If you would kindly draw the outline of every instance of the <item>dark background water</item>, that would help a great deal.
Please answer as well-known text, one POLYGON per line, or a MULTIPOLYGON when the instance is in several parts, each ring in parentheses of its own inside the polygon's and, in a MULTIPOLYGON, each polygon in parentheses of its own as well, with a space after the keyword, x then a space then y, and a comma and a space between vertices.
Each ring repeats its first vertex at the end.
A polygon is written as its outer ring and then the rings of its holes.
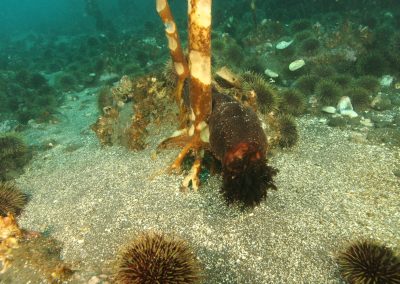
MULTIPOLYGON (((23 33, 35 32, 55 34, 63 34, 93 32, 96 28, 96 18, 87 10, 87 0, 22 0, 18 1, 12 0, 2 0, 0 14, 0 33, 7 36, 23 33)), ((134 1, 126 0, 94 0, 93 2, 98 8, 104 19, 109 23, 121 29, 142 26, 147 22, 157 20, 157 15, 155 11, 155 2, 138 0, 134 1)))
MULTIPOLYGON (((151 24, 159 24, 159 20, 155 10, 155 0, 22 0, 2 0, 0 14, 0 36, 14 36, 20 33, 38 32, 56 35, 65 34, 89 33, 95 31, 107 30, 111 31, 110 26, 114 27, 114 31, 132 30, 151 24), (88 9, 88 2, 97 7, 103 22, 99 28, 98 18, 88 9)), ((276 20, 288 21, 297 18, 311 17, 317 14, 332 12, 346 12, 350 10, 371 11, 377 6, 395 11, 399 4, 397 0, 382 0, 378 1, 364 0, 347 1, 343 0, 309 0, 305 1, 293 0, 272 0, 266 1, 256 0, 257 13, 260 18, 269 18, 276 20)), ((214 22, 218 22, 230 16, 238 18, 249 12, 250 0, 222 1, 215 0, 213 4, 214 14, 214 22)), ((179 23, 184 21, 186 10, 186 1, 180 0, 173 0, 169 2, 179 23)))

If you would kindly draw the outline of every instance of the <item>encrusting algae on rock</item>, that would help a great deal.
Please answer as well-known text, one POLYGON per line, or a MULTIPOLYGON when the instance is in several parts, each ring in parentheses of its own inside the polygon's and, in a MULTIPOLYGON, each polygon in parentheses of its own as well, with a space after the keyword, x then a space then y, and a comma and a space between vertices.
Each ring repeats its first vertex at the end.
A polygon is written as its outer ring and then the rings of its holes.
POLYGON ((4 217, 0 216, 0 258, 1 266, 0 275, 6 280, 13 276, 12 271, 14 266, 19 272, 20 281, 28 281, 28 280, 41 282, 45 280, 51 283, 59 283, 67 280, 72 276, 73 272, 60 258, 61 246, 53 239, 43 236, 36 232, 29 232, 21 229, 18 224, 13 214, 10 213, 4 217), (35 278, 29 272, 25 277, 21 271, 28 270, 26 269, 35 271, 35 278), (9 271, 12 274, 8 275, 9 271))
POLYGON ((103 113, 91 127, 99 139, 102 145, 110 146, 115 145, 121 145, 133 150, 141 150, 146 147, 146 143, 145 139, 147 134, 146 128, 150 122, 160 120, 164 117, 165 101, 169 99, 164 95, 167 91, 161 80, 155 76, 150 75, 132 79, 127 76, 123 76, 119 82, 111 89, 111 105, 103 107, 103 113))
POLYGON ((12 260, 12 250, 19 247, 19 240, 22 236, 22 232, 16 222, 14 215, 10 214, 4 217, 0 216, 0 259, 2 266, 0 273, 4 273, 10 267, 12 260))

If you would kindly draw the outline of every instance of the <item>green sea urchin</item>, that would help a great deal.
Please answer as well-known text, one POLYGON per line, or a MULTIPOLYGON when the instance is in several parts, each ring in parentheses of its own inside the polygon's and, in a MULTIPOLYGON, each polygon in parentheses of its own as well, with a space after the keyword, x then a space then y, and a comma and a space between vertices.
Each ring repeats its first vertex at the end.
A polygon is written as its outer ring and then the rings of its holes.
POLYGON ((387 65, 388 65, 385 57, 379 52, 371 52, 373 53, 368 53, 361 55, 358 59, 356 64, 357 70, 358 73, 362 75, 372 75, 379 76, 383 75, 386 70, 387 70, 387 65))
POLYGON ((378 92, 378 91, 380 87, 380 83, 377 77, 369 75, 365 75, 358 78, 355 83, 356 86, 363 88, 370 92, 374 93, 378 92))
POLYGON ((235 66, 240 66, 240 63, 244 60, 244 56, 243 51, 240 45, 235 42, 232 41, 227 45, 223 51, 224 58, 235 66))
POLYGON ((13 175, 21 169, 31 158, 31 154, 28 148, 25 144, 21 138, 14 134, 9 134, 1 135, 0 133, 0 180, 7 180, 11 179, 13 175))
POLYGON ((298 139, 298 135, 297 126, 294 117, 290 115, 284 114, 278 116, 276 124, 277 124, 278 132, 278 143, 280 147, 284 148, 288 148, 292 147, 297 143, 298 139))
POLYGON ((26 146, 24 143, 19 137, 13 134, 10 134, 6 135, 0 135, 0 159, 2 159, 11 156, 15 157, 24 154, 27 150, 26 146))
POLYGON ((391 61, 394 66, 398 66, 400 63, 400 32, 396 32, 390 37, 389 50, 389 54, 388 54, 391 61))
POLYGON ((322 79, 316 86, 316 93, 318 100, 321 105, 336 105, 341 95, 341 90, 339 86, 334 82, 332 80, 326 79, 322 79))
POLYGON ((315 90, 315 87, 318 82, 319 78, 317 75, 302 75, 295 81, 294 86, 307 96, 309 96, 313 94, 315 90))
POLYGON ((156 232, 147 232, 140 235, 124 250, 120 256, 115 282, 122 284, 135 283, 139 284, 148 283, 180 284, 189 283, 198 283, 201 278, 200 265, 185 241, 156 232))
POLYGON ((350 86, 353 82, 353 78, 351 75, 347 74, 337 74, 329 78, 336 83, 342 88, 346 88, 350 86))
POLYGON ((0 216, 7 216, 8 213, 11 213, 17 216, 25 206, 27 202, 27 196, 23 193, 16 187, 14 183, 10 182, 0 182, 0 216))
POLYGON ((311 29, 312 25, 311 21, 310 21, 307 19, 296 19, 298 20, 294 20, 291 24, 291 28, 292 32, 300 32, 309 29, 311 29))
POLYGON ((77 82, 76 78, 72 75, 68 73, 64 73, 57 78, 57 83, 60 88, 66 91, 70 90, 74 90, 77 83, 77 82))
POLYGON ((41 87, 45 86, 47 83, 47 81, 45 77, 39 73, 33 73, 35 74, 31 74, 27 85, 30 88, 34 89, 38 89, 41 87))
POLYGON ((275 90, 262 76, 251 72, 246 72, 240 76, 244 82, 243 87, 244 91, 248 92, 253 91, 256 93, 258 105, 262 113, 268 113, 278 108, 279 100, 275 90))
POLYGON ((299 91, 295 89, 288 89, 281 91, 279 95, 280 101, 280 105, 279 109, 284 112, 287 113, 297 116, 303 114, 305 110, 306 106, 306 99, 304 95, 299 91))
POLYGON ((393 51, 400 52, 400 32, 397 32, 393 34, 390 39, 390 49, 393 51))
POLYGON ((353 242, 346 250, 339 253, 336 259, 338 264, 339 264, 342 276, 348 283, 366 284, 391 283, 400 283, 400 257, 396 256, 392 250, 385 246, 372 241, 364 240, 353 242))
POLYGON ((359 111, 360 110, 364 110, 369 108, 370 103, 369 92, 363 88, 359 87, 355 87, 348 89, 344 92, 344 96, 347 96, 351 98, 351 101, 354 108, 359 111))
POLYGON ((311 71, 312 74, 318 76, 318 77, 327 78, 335 75, 336 73, 336 72, 335 68, 329 65, 328 65, 321 64, 313 66, 313 67, 311 71))
POLYGON ((215 51, 220 52, 224 50, 225 46, 225 44, 223 40, 221 39, 216 39, 212 41, 212 50, 215 51))
POLYGON ((313 32, 310 30, 304 30, 300 32, 295 34, 295 40, 298 42, 300 42, 309 38, 313 37, 313 32))
POLYGON ((303 53, 308 54, 314 54, 317 52, 321 45, 319 40, 317 38, 311 37, 310 38, 304 39, 301 44, 300 49, 303 53))

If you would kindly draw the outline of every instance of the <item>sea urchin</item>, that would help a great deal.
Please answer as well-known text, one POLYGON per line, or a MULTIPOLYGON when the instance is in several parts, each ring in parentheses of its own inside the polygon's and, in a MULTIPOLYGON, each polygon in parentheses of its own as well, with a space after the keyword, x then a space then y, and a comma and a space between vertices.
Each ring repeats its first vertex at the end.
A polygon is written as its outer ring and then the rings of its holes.
POLYGON ((246 72, 240 76, 244 82, 244 86, 243 88, 245 92, 254 91, 257 97, 257 102, 262 113, 268 113, 272 111, 277 109, 279 102, 276 92, 272 86, 260 75, 250 72, 246 72))
POLYGON ((336 83, 331 80, 327 79, 323 79, 316 84, 315 90, 318 100, 322 105, 336 105, 341 95, 341 91, 340 87, 336 83))
POLYGON ((18 215, 22 209, 23 209, 27 202, 27 196, 23 193, 16 187, 14 183, 10 182, 0 182, 0 216, 7 216, 8 213, 11 213, 15 215, 18 215))
POLYGON ((293 114, 291 115, 297 116, 303 114, 306 108, 306 97, 299 91, 295 89, 286 89, 280 92, 280 110, 286 113, 293 114))
POLYGON ((294 146, 297 142, 299 137, 296 122, 293 116, 286 114, 282 114, 277 117, 278 137, 279 137, 278 142, 279 146, 283 148, 289 148, 294 146))
POLYGON ((146 232, 138 236, 122 253, 120 257, 116 278, 116 282, 123 284, 133 283, 142 284, 159 283, 170 284, 197 283, 201 280, 200 271, 200 266, 198 262, 185 241, 156 232, 146 232))
POLYGON ((343 278, 350 283, 364 284, 393 283, 400 283, 400 258, 394 254, 392 250, 385 246, 372 241, 364 240, 353 242, 345 251, 340 252, 337 257, 337 261, 340 267, 343 278))

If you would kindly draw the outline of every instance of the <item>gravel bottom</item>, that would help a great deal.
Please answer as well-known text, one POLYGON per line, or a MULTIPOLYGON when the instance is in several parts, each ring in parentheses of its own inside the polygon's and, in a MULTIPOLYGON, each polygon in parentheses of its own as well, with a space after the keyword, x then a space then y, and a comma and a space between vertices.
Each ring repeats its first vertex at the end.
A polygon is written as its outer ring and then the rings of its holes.
POLYGON ((399 165, 399 149, 350 142, 351 131, 339 130, 320 124, 316 118, 305 117, 298 120, 300 136, 299 144, 291 150, 278 151, 270 160, 271 164, 280 170, 276 180, 278 191, 270 192, 266 201, 254 209, 243 211, 236 207, 227 207, 218 192, 221 185, 221 177, 210 177, 198 192, 181 193, 179 189, 183 175, 167 175, 164 170, 176 156, 178 150, 165 150, 156 155, 154 150, 157 144, 172 131, 173 127, 159 128, 157 133, 150 135, 149 147, 143 151, 131 152, 119 147, 100 147, 96 138, 89 134, 82 147, 72 151, 65 151, 66 146, 62 143, 37 156, 26 171, 17 181, 18 187, 32 195, 32 199, 19 219, 22 228, 48 233, 63 244, 62 258, 76 270, 71 283, 87 283, 93 276, 113 274, 117 253, 138 234, 144 230, 154 229, 177 235, 187 240, 198 256, 204 269, 206 283, 341 283, 340 276, 332 255, 350 241, 359 238, 375 238, 394 248, 400 249, 400 193, 399 180, 392 172, 399 165))

